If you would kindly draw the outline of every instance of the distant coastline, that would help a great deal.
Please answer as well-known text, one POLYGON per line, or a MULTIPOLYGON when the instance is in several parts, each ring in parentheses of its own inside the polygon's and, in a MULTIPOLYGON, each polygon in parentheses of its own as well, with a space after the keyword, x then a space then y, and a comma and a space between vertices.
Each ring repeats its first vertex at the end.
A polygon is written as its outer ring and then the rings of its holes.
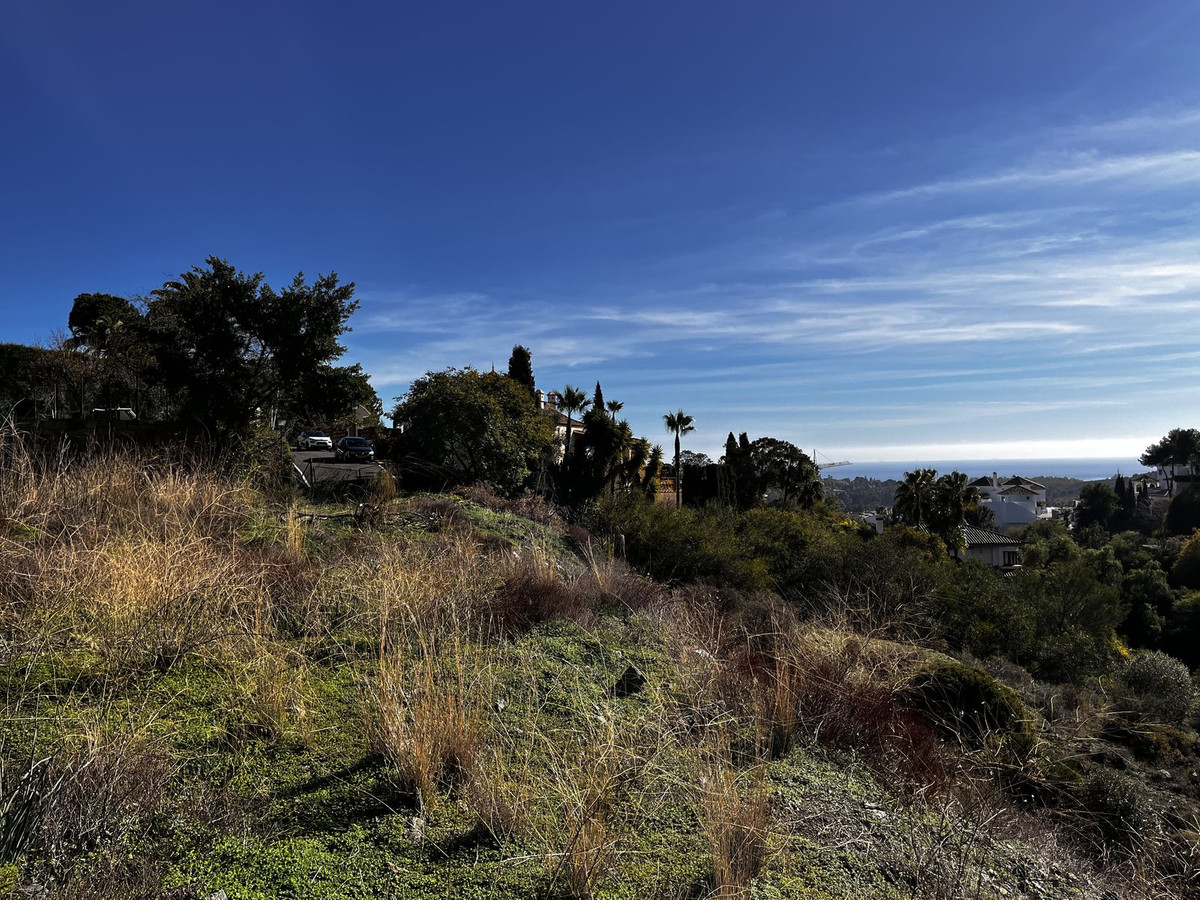
POLYGON ((944 460, 859 462, 824 470, 823 475, 837 479, 863 477, 881 480, 902 479, 906 472, 919 468, 931 468, 943 473, 957 470, 974 477, 997 473, 1003 477, 1017 474, 1032 478, 1040 476, 1074 478, 1087 481, 1107 479, 1118 473, 1128 475, 1146 471, 1148 467, 1141 465, 1136 458, 1079 458, 1075 459, 1032 459, 944 460))

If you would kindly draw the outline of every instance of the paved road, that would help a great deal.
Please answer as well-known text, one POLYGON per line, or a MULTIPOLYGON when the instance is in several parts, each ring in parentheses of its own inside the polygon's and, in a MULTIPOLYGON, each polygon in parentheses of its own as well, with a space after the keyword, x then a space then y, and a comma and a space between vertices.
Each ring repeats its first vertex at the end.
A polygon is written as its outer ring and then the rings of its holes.
POLYGON ((383 468, 377 462, 363 463, 338 462, 331 451, 319 450, 311 451, 293 450, 292 454, 296 465, 311 484, 331 485, 343 481, 356 481, 370 479, 383 468))

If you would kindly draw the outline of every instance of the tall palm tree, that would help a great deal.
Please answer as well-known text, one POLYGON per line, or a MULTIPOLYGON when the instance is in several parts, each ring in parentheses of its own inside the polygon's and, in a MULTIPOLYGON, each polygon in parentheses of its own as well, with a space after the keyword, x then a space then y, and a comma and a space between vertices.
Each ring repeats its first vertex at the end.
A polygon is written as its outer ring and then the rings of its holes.
POLYGON ((905 473, 905 477, 897 489, 894 502, 896 513, 908 523, 916 525, 924 524, 928 519, 934 497, 934 487, 936 471, 931 469, 919 469, 905 473))
POLYGON ((937 479, 937 490, 940 512, 944 517, 948 526, 956 529, 963 524, 966 511, 979 502, 980 494, 977 488, 969 484, 967 475, 957 470, 943 475, 937 479))
POLYGON ((676 500, 677 509, 681 507, 681 448, 680 439, 682 435, 694 432, 694 418, 686 414, 681 409, 676 412, 663 415, 666 430, 675 434, 675 452, 674 457, 676 500))
POLYGON ((607 401, 606 406, 613 420, 615 421, 617 413, 623 409, 623 402, 615 400, 607 401))
POLYGON ((592 404, 580 388, 568 385, 563 390, 559 404, 559 410, 567 416, 567 432, 566 455, 570 455, 572 447, 573 422, 570 414, 576 412, 582 413, 592 404))

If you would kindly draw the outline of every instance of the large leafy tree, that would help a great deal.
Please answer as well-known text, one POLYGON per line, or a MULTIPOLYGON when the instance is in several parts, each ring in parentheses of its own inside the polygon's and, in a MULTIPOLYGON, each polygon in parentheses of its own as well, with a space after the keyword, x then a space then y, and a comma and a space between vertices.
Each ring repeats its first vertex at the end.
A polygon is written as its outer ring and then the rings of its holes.
POLYGON ((301 273, 279 293, 265 283, 262 274, 247 275, 224 260, 211 256, 204 267, 196 267, 155 291, 147 305, 147 328, 161 377, 176 400, 182 417, 221 433, 243 430, 257 414, 293 418, 301 415, 320 420, 339 416, 362 392, 362 371, 334 365, 345 349, 337 340, 349 330, 348 320, 357 307, 353 284, 339 284, 336 274, 320 276, 309 286, 301 273))
POLYGON ((1074 527, 1081 530, 1093 525, 1105 527, 1110 519, 1120 509, 1120 501, 1114 489, 1106 482, 1095 482, 1086 485, 1081 489, 1079 499, 1074 512, 1074 527))
POLYGON ((403 450, 410 459, 443 474, 444 480, 465 483, 487 483, 504 493, 518 492, 554 441, 551 422, 530 404, 526 388, 506 375, 454 368, 439 372, 431 372, 413 382, 408 392, 400 398, 392 418, 403 428, 403 450))
POLYGON ((750 443, 750 457, 760 485, 780 489, 784 505, 794 503, 806 509, 812 508, 823 496, 823 487, 818 468, 808 455, 789 442, 769 437, 761 437, 750 443))
POLYGON ((78 295, 73 302, 68 318, 68 324, 74 345, 100 351, 105 350, 118 331, 130 332, 136 329, 141 320, 141 315, 135 305, 127 299, 106 293, 84 293, 78 295))
POLYGON ((1176 468, 1189 465, 1200 460, 1200 430, 1194 429, 1175 428, 1170 430, 1163 438, 1147 447, 1139 460, 1142 465, 1158 467, 1163 473, 1168 483, 1168 490, 1173 489, 1176 468))
POLYGON ((682 507, 682 496, 681 489, 682 483, 681 460, 681 436, 694 431, 694 418, 680 409, 675 412, 666 414, 663 417, 666 430, 674 434, 674 458, 676 501, 676 508, 682 507))

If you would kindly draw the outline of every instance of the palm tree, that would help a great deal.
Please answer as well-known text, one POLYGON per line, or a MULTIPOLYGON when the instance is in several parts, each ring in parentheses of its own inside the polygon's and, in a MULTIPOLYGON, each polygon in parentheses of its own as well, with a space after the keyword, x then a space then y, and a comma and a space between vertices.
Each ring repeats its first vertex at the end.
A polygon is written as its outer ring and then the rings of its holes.
POLYGON ((907 522, 916 525, 924 524, 928 518, 933 500, 936 471, 931 469, 920 469, 905 473, 905 479, 897 488, 894 503, 896 513, 907 522))
POLYGON ((926 513, 926 521, 932 530, 939 534, 952 550, 958 552, 965 549, 964 538, 961 530, 967 510, 974 508, 981 498, 978 489, 970 484, 965 473, 954 471, 938 478, 931 488, 930 505, 926 513))
POLYGON ((640 487, 647 496, 653 496, 656 484, 661 467, 663 451, 661 445, 654 445, 645 464, 640 487))
POLYGON ((968 477, 965 473, 954 471, 940 477, 937 481, 941 510, 950 526, 955 529, 963 523, 966 511, 976 505, 980 499, 980 494, 977 488, 968 483, 968 477))
POLYGON ((581 389, 569 385, 564 388, 559 405, 559 410, 567 416, 567 431, 566 454, 570 456, 572 445, 573 422, 570 414, 577 412, 582 413, 592 404, 581 389))
POLYGON ((663 415, 666 430, 675 434, 675 452, 674 457, 676 500, 677 509, 681 507, 681 484, 682 480, 681 465, 681 450, 680 439, 682 435, 694 432, 694 418, 685 414, 682 408, 676 412, 663 415))
POLYGON ((615 400, 607 401, 606 406, 612 417, 615 421, 618 412, 622 409, 624 404, 620 401, 615 400))

